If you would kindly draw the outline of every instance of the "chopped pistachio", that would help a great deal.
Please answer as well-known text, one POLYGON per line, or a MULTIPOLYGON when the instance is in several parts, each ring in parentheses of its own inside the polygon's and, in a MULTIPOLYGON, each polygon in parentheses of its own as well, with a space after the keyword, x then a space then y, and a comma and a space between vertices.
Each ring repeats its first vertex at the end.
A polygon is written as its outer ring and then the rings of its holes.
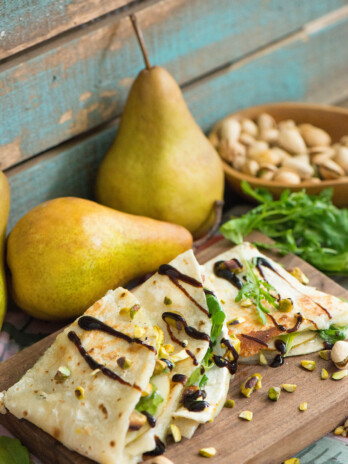
POLYGON ((293 384, 282 384, 282 387, 284 391, 291 393, 296 391, 297 385, 293 384))
POLYGON ((331 358, 331 350, 323 350, 319 352, 320 359, 321 358, 325 360, 330 360, 331 358))
POLYGON ((199 450, 199 455, 203 456, 204 457, 208 458, 212 457, 216 455, 216 449, 212 447, 208 447, 210 448, 203 448, 199 450))
POLYGON ((126 369, 130 367, 132 363, 128 358, 124 357, 121 357, 117 359, 117 363, 120 368, 125 369, 126 369))
POLYGON ((291 299, 289 298, 286 298, 279 300, 279 304, 278 308, 280 312, 286 312, 284 313, 290 312, 293 308, 293 303, 291 299))
POLYGON ((283 462, 285 463, 282 464, 300 464, 300 462, 299 458, 294 457, 296 458, 291 458, 283 462))
POLYGON ((279 387, 270 387, 268 391, 268 396, 270 400, 274 401, 278 401, 280 396, 281 390, 279 387))
POLYGON ((220 303, 224 305, 225 304, 226 304, 225 300, 221 299, 220 302, 220 303))
POLYGON ((264 354, 260 351, 259 356, 259 361, 261 365, 268 365, 267 359, 266 358, 264 354))
POLYGON ((245 321, 246 320, 242 317, 237 317, 239 318, 234 318, 227 322, 227 326, 231 326, 238 325, 245 321))
POLYGON ((315 365, 316 365, 315 361, 309 360, 302 360, 301 362, 301 366, 305 369, 309 371, 313 371, 315 369, 315 365))
MULTIPOLYGON (((229 336, 231 344, 239 355, 240 352, 240 349, 241 343, 239 338, 233 334, 229 334, 229 336)), ((226 354, 228 360, 231 361, 236 361, 232 352, 233 351, 228 350, 226 354)), ((221 344, 221 347, 226 347, 225 343, 223 341, 221 344)))
POLYGON ((171 360, 175 363, 183 360, 188 358, 189 356, 186 351, 187 350, 183 349, 175 354, 176 355, 171 356, 171 360))
POLYGON ((144 397, 149 396, 152 392, 153 388, 151 383, 148 383, 147 387, 143 390, 142 389, 141 396, 144 397))
POLYGON ((131 319, 134 319, 135 316, 140 309, 141 308, 139 304, 137 304, 133 305, 130 309, 130 315, 131 319))
POLYGON ((306 285, 309 283, 309 279, 308 278, 299 267, 294 267, 290 272, 290 274, 296 278, 301 284, 306 285))
POLYGON ((246 379, 241 385, 240 390, 241 392, 244 396, 249 398, 254 390, 256 389, 260 389, 262 386, 261 382, 262 378, 262 376, 258 373, 256 373, 246 379))
POLYGON ((239 415, 239 418, 249 421, 251 421, 253 417, 253 413, 251 411, 245 410, 246 411, 242 411, 239 415))
POLYGON ((146 424, 147 420, 146 416, 143 414, 135 410, 134 409, 130 416, 129 421, 129 430, 136 431, 146 424))
POLYGON ((164 299, 164 301, 163 301, 165 305, 171 305, 172 303, 172 301, 169 297, 165 296, 164 299))
POLYGON ((168 366, 167 366, 166 362, 161 360, 162 359, 156 359, 154 373, 154 375, 158 375, 165 371, 165 368, 166 370, 168 366))
POLYGON ((304 402, 299 405, 299 410, 302 411, 306 411, 308 407, 308 403, 306 402, 304 402))
POLYGON ((340 427, 336 427, 335 431, 334 429, 334 434, 337 435, 342 435, 343 431, 344 433, 344 427, 342 426, 338 426, 340 427))
POLYGON ((128 307, 123 307, 125 308, 121 308, 119 312, 120 315, 126 317, 130 317, 130 308, 128 307))
POLYGON ((321 379, 324 380, 328 379, 329 377, 328 371, 324 368, 322 368, 321 371, 321 379))
POLYGON ((75 389, 75 395, 77 399, 82 400, 84 397, 84 391, 83 387, 80 386, 75 389))
POLYGON ((65 366, 60 366, 57 371, 54 377, 54 381, 55 380, 58 382, 64 382, 71 374, 71 372, 69 368, 65 366))
POLYGON ((165 348, 164 346, 160 346, 159 350, 158 351, 158 356, 161 358, 169 358, 169 354, 165 348))
POLYGON ((171 353, 173 353, 175 349, 173 345, 171 344, 164 344, 163 347, 166 351, 166 352, 170 354, 171 353))
POLYGON ((331 377, 334 380, 340 380, 344 378, 348 375, 348 370, 339 370, 341 371, 334 372, 331 377))
POLYGON ((142 327, 135 325, 134 330, 134 337, 137 338, 141 338, 145 333, 145 329, 142 327))
POLYGON ((224 407, 229 408, 233 408, 235 404, 235 401, 231 399, 227 399, 224 405, 224 407))
POLYGON ((244 299, 242 299, 240 303, 240 306, 243 307, 249 307, 254 303, 248 298, 244 299))
POLYGON ((175 442, 180 442, 182 437, 181 434, 180 428, 176 425, 175 424, 171 424, 170 429, 171 429, 171 433, 175 442))

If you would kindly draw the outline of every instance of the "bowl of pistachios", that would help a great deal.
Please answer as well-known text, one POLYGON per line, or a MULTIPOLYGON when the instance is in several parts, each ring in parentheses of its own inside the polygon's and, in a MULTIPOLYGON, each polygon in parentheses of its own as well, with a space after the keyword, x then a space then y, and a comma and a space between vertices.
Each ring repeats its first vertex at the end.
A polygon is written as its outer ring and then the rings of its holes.
POLYGON ((348 206, 348 110, 343 108, 315 104, 284 102, 263 105, 244 109, 228 116, 217 122, 210 133, 209 138, 221 157, 227 181, 234 190, 243 195, 241 184, 244 179, 254 188, 267 188, 275 198, 279 197, 282 191, 287 188, 293 191, 305 189, 310 194, 316 194, 326 188, 333 188, 333 202, 338 206, 348 206))

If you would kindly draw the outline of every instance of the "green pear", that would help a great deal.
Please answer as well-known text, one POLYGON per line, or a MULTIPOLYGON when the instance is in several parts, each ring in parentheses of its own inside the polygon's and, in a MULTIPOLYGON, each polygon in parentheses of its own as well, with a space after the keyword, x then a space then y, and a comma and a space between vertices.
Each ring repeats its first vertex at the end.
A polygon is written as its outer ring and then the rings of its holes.
POLYGON ((124 110, 116 138, 102 163, 97 177, 96 192, 98 201, 110 207, 133 214, 142 215, 182 225, 192 232, 195 237, 200 236, 210 228, 214 220, 213 207, 215 200, 222 200, 224 181, 223 169, 219 156, 194 120, 187 107, 179 87, 171 75, 160 66, 142 70, 132 85, 124 110))
POLYGON ((35 207, 18 222, 9 235, 7 250, 7 262, 11 272, 10 286, 15 302, 32 316, 47 320, 55 320, 71 318, 79 315, 109 290, 124 284, 133 279, 155 270, 162 264, 168 262, 192 246, 192 237, 189 231, 180 226, 138 216, 134 216, 114 210, 91 201, 78 198, 67 197, 52 200, 35 207))
POLYGON ((6 284, 4 260, 5 246, 6 229, 9 211, 10 197, 10 191, 8 182, 6 177, 1 170, 0 173, 0 330, 2 325, 6 310, 7 300, 6 284))

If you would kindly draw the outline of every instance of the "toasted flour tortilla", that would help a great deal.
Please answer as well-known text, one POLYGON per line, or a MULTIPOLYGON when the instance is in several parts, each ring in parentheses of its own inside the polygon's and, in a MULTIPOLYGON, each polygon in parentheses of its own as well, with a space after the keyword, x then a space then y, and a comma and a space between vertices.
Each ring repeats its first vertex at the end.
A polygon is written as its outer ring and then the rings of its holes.
MULTIPOLYGON (((57 439, 67 447, 103 464, 121 462, 129 423, 129 418, 141 395, 139 389, 121 383, 99 372, 93 372, 75 345, 68 337, 68 333, 72 331, 80 338, 83 347, 94 359, 132 385, 136 385, 142 390, 146 388, 155 366, 155 352, 137 343, 131 343, 98 330, 89 331, 81 329, 76 321, 61 333, 53 344, 32 368, 12 387, 5 393, 4 407, 17 417, 27 419, 57 439), (57 382, 54 378, 60 365, 70 368, 71 374, 64 382, 57 382), (124 356, 132 362, 128 369, 120 369, 116 360, 124 356), (80 386, 84 391, 82 400, 76 397, 75 391, 80 386)), ((110 291, 84 314, 95 317, 114 329, 134 338, 135 325, 119 315, 120 309, 138 304, 136 297, 126 290, 120 288, 115 291, 110 291)), ((155 335, 144 310, 140 309, 137 314, 136 325, 144 330, 142 338, 150 346, 155 347, 155 335)))
MULTIPOLYGON (((182 290, 165 275, 157 273, 136 289, 134 293, 148 313, 151 323, 162 330, 164 335, 163 345, 172 345, 174 349, 169 358, 176 364, 170 375, 170 379, 177 373, 183 374, 188 378, 197 367, 186 350, 190 350, 199 365, 209 346, 209 342, 205 340, 198 340, 187 335, 183 329, 179 330, 175 327, 170 326, 173 335, 179 340, 188 342, 185 349, 173 340, 168 330, 168 326, 161 316, 167 312, 173 312, 183 316, 188 326, 192 327, 201 332, 210 335, 211 327, 211 320, 208 314, 208 309, 204 292, 200 268, 191 250, 180 255, 169 264, 179 272, 196 280, 200 284, 199 288, 179 280, 182 290)), ((145 451, 152 451, 156 447, 155 436, 163 442, 169 431, 169 427, 172 420, 172 415, 177 409, 184 387, 181 383, 171 382, 169 394, 166 398, 162 411, 156 418, 156 426, 148 430, 127 446, 126 450, 128 462, 137 462, 138 457, 145 451)))
MULTIPOLYGON (((199 424, 213 419, 225 402, 230 376, 227 369, 214 366, 209 370, 207 383, 205 388, 209 404, 201 413, 187 411, 180 403, 185 384, 171 380, 175 374, 182 374, 188 379, 199 366, 208 349, 212 324, 201 276, 201 270, 193 254, 190 250, 179 256, 168 265, 161 266, 158 272, 135 290, 133 294, 121 288, 109 292, 59 335, 54 343, 21 380, 0 397, 1 406, 19 418, 25 418, 53 436, 67 447, 102 464, 135 464, 141 462, 145 452, 152 452, 162 446, 173 422, 181 423, 183 436, 191 436, 199 424), (151 419, 156 421, 154 427, 150 427, 151 420, 135 430, 130 427, 134 411, 139 411, 140 397, 150 382, 162 399, 151 419), (160 373, 154 369, 161 358, 172 362, 174 367, 160 373), (62 381, 55 376, 61 367, 69 368, 71 374, 62 381), (128 308, 137 308, 133 319, 128 308), (127 368, 117 360, 127 360, 127 368), (79 391, 82 397, 76 397, 79 391)), ((224 355, 224 349, 217 343, 215 354, 224 355)), ((220 338, 228 334, 225 326, 220 338)))
POLYGON ((320 329, 327 329, 333 324, 340 326, 348 326, 348 304, 338 298, 319 291, 312 287, 303 285, 280 265, 258 251, 252 244, 246 242, 227 251, 207 262, 203 267, 209 285, 213 288, 219 299, 223 302, 222 306, 226 314, 229 331, 237 336, 241 342, 240 362, 258 361, 260 350, 267 356, 275 353, 274 343, 284 332, 279 329, 268 315, 265 326, 260 320, 254 306, 244 307, 241 303, 234 302, 239 290, 228 281, 214 274, 214 264, 218 261, 226 261, 237 259, 243 264, 243 270, 237 274, 242 283, 245 272, 245 261, 250 261, 259 258, 264 258, 271 266, 261 265, 262 274, 256 269, 257 277, 266 279, 274 288, 281 299, 290 298, 293 303, 291 311, 286 313, 280 311, 270 305, 266 305, 277 324, 284 326, 287 330, 296 328, 298 334, 294 340, 293 348, 286 355, 297 355, 309 353, 323 349, 323 341, 316 332, 320 329), (299 312, 303 318, 303 322, 295 328, 299 312), (241 322, 233 326, 228 323, 234 319, 241 322))

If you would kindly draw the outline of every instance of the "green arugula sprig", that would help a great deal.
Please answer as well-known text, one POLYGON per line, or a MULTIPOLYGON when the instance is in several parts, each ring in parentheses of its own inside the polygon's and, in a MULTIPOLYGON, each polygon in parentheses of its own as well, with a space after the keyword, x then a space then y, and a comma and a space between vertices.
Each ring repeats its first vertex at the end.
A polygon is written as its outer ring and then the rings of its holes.
POLYGON ((279 335, 279 337, 286 345, 286 351, 284 355, 284 356, 288 356, 287 355, 293 346, 295 339, 299 334, 299 332, 295 332, 293 333, 279 335))
POLYGON ((201 389, 205 386, 208 380, 208 376, 206 374, 209 370, 214 364, 212 356, 213 356, 213 348, 216 344, 217 339, 221 332, 225 318, 225 314, 221 307, 219 302, 214 295, 206 294, 206 300, 210 316, 211 314, 212 325, 210 337, 212 345, 212 347, 209 347, 199 367, 193 371, 187 382, 187 386, 198 384, 201 389), (204 372, 202 375, 201 369, 202 365, 204 368, 204 372))
POLYGON ((304 191, 290 193, 289 189, 283 192, 279 200, 273 200, 272 196, 267 190, 261 189, 253 190, 246 181, 242 181, 242 190, 261 204, 239 218, 232 219, 223 225, 220 230, 225 237, 237 244, 242 243, 244 237, 254 230, 258 230, 274 240, 273 244, 256 243, 257 246, 269 249, 274 249, 283 254, 291 252, 298 255, 319 269, 332 273, 348 274, 348 209, 339 209, 332 204, 332 189, 326 189, 318 195, 310 196, 304 191))
POLYGON ((11 437, 0 436, 0 464, 34 464, 30 459, 28 450, 24 447, 18 439, 10 438, 11 437))
POLYGON ((348 338, 348 326, 340 327, 336 326, 335 324, 331 325, 329 329, 323 330, 319 330, 318 332, 321 338, 326 341, 333 344, 337 341, 344 340, 348 338))
POLYGON ((158 393, 157 388, 155 385, 151 384, 152 386, 152 391, 150 395, 143 397, 141 397, 137 404, 135 408, 138 412, 142 412, 144 411, 153 416, 156 414, 158 407, 164 400, 162 396, 158 393))
POLYGON ((262 324, 266 324, 267 320, 266 315, 271 311, 265 307, 264 302, 267 302, 277 309, 279 306, 277 300, 270 292, 275 290, 271 284, 265 280, 259 278, 255 272, 256 267, 254 261, 245 261, 246 274, 245 277, 246 280, 236 297, 234 301, 239 302, 244 299, 249 299, 255 305, 257 312, 262 324))

